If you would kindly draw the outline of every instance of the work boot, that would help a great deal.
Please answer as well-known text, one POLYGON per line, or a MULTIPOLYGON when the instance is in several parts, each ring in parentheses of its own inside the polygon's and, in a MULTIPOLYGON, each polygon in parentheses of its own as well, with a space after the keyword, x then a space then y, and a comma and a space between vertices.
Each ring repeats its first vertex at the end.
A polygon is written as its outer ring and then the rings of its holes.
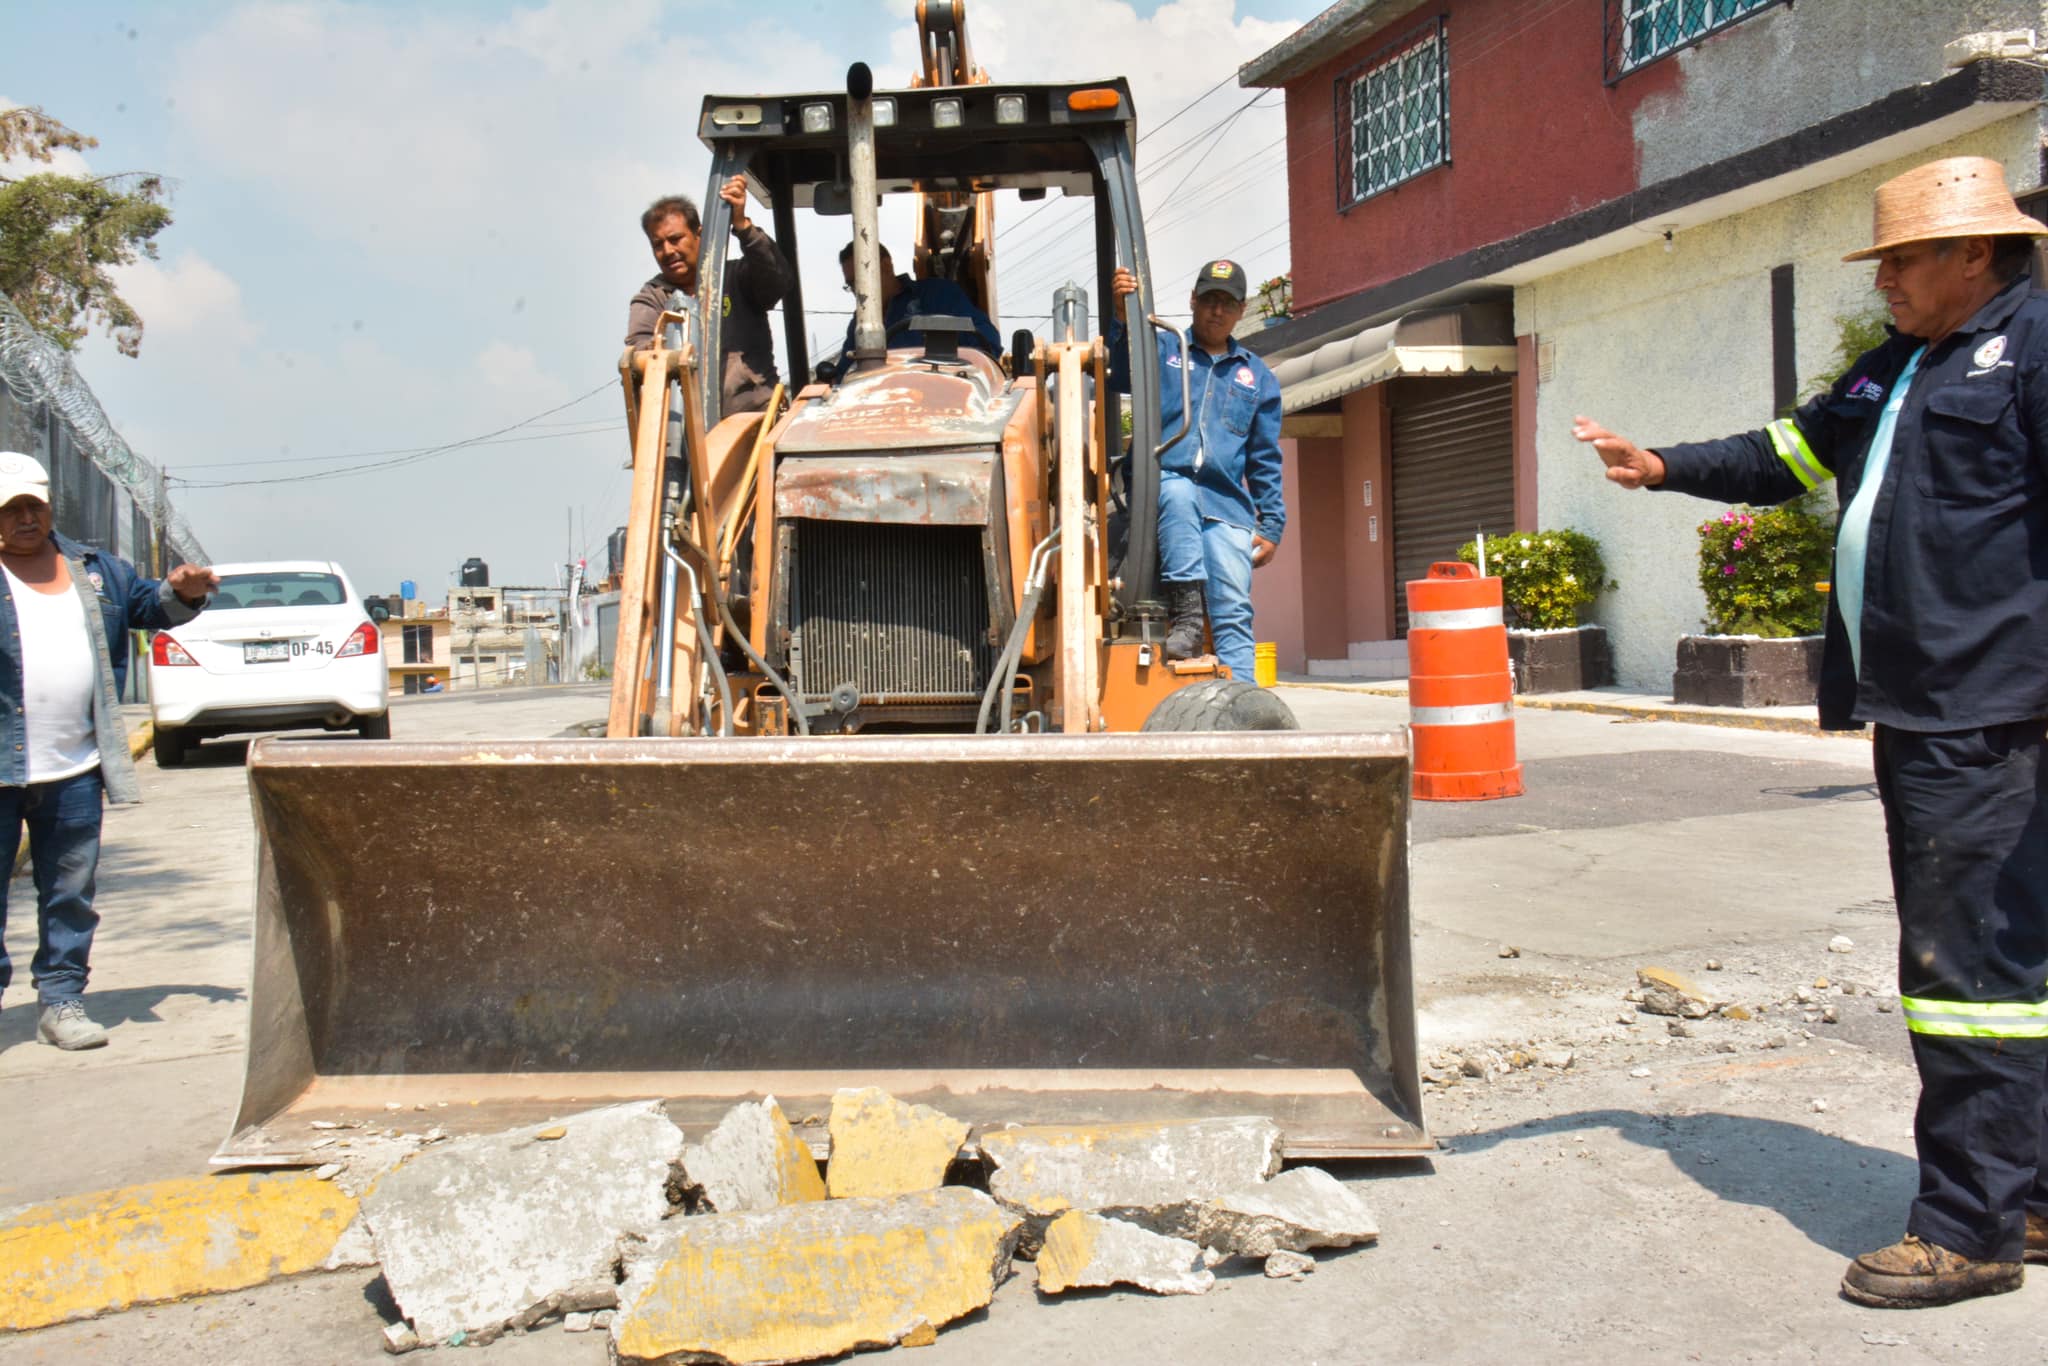
POLYGON ((2024 1262, 2041 1264, 2048 1263, 2048 1218, 2029 1212, 2026 1217, 2024 1252, 2024 1262))
POLYGON ((73 998, 46 1005, 39 1011, 38 1036, 45 1042, 67 1051, 83 1050, 105 1046, 109 1040, 105 1030, 89 1018, 81 1000, 73 998))
POLYGON ((1165 657, 1169 660, 1182 660, 1196 657, 1204 653, 1204 585, 1200 582, 1167 584, 1170 614, 1168 633, 1164 645, 1165 657))
POLYGON ((1912 1308, 1940 1306, 1983 1295, 2003 1293, 2019 1289, 2025 1276, 2022 1262, 1978 1261, 1907 1234, 1899 1243, 1856 1258, 1847 1269, 1840 1292, 1855 1303, 1879 1308, 1912 1308))

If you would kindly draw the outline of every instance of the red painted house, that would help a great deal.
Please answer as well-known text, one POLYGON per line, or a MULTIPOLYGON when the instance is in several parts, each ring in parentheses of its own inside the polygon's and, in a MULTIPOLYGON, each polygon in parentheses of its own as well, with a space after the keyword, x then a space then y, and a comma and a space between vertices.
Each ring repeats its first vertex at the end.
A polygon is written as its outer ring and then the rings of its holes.
MULTIPOLYGON (((1293 316, 1244 339, 1272 363, 1286 393, 1290 532, 1279 558, 1254 581, 1259 636, 1279 643, 1282 671, 1394 677, 1406 671, 1400 586, 1480 532, 1571 526, 1599 537, 1618 585, 1593 613, 1610 630, 1623 683, 1668 684, 1673 636, 1699 625, 1691 531, 1706 505, 1671 497, 1620 504, 1567 433, 1572 412, 1590 410, 1642 439, 1684 439, 1761 425, 1826 363, 1844 318, 1862 307, 1870 274, 1838 260, 1868 232, 1869 187, 1919 159, 1968 152, 2003 159, 2017 191, 2039 185, 2043 72, 2021 36, 1975 44, 1995 57, 1956 65, 1964 6, 1820 0, 1342 0, 1240 70, 1241 85, 1285 90, 1293 316)), ((1971 22, 2031 29, 2039 6, 1998 0, 1969 6, 1971 22)))

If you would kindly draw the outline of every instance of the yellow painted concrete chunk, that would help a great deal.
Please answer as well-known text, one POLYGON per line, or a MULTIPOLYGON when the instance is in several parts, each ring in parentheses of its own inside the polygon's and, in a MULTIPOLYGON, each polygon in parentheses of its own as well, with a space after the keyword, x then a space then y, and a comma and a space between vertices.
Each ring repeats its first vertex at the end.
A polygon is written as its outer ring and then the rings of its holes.
POLYGON ((1214 1274, 1203 1265, 1203 1249, 1194 1242, 1149 1231, 1128 1223, 1074 1210, 1051 1221, 1036 1259, 1037 1287, 1041 1293, 1056 1294, 1073 1289, 1131 1285, 1160 1294, 1204 1294, 1214 1285, 1214 1274))
POLYGON ((831 1151, 826 1180, 831 1198, 881 1197, 938 1188, 969 1132, 969 1125, 928 1106, 906 1104, 873 1087, 835 1093, 828 1123, 831 1151))
POLYGON ((80 1196, 18 1209, 0 1219, 0 1329, 24 1330, 137 1305, 240 1289, 322 1267, 357 1214, 357 1202, 334 1184, 294 1173, 186 1178, 80 1196))
POLYGON ((808 1146, 795 1132, 772 1095, 759 1102, 744 1103, 731 1109, 701 1143, 686 1145, 682 1160, 695 1211, 721 1213, 768 1210, 782 1205, 827 1199, 826 1183, 808 1146))
POLYGON ((810 1202, 762 1212, 699 1216, 672 1221, 620 1286, 620 1309, 612 1330, 616 1360, 636 1363, 678 1358, 760 1366, 813 1360, 911 1340, 985 1306, 1008 1271, 1020 1221, 980 1191, 956 1187, 887 1198, 810 1202))

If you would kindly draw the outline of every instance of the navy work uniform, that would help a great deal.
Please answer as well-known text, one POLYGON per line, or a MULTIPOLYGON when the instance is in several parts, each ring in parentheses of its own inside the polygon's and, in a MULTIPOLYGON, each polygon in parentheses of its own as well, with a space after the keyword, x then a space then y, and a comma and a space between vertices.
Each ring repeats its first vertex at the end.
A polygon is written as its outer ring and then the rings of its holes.
POLYGON ((2020 1261, 2027 1211, 2048 1217, 2048 1166, 2042 1165, 2048 1106, 2048 715, 2048 301, 2022 274, 1934 348, 1900 334, 1858 359, 1832 389, 1764 429, 1722 440, 1656 448, 1667 468, 1661 488, 1728 502, 1780 503, 1834 477, 1842 506, 1818 708, 1824 728, 1853 729, 1870 722, 1899 915, 1901 1000, 1923 1086, 1915 1124, 1922 1179, 1907 1231, 1975 1260, 2020 1261))

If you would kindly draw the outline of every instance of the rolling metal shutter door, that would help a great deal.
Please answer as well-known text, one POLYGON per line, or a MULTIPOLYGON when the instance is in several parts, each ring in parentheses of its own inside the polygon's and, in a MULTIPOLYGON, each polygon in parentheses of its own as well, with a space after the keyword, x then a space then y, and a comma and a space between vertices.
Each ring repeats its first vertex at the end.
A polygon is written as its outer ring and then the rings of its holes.
POLYGON ((1513 529, 1512 376, 1469 380, 1409 380, 1398 383, 1392 396, 1393 547, 1397 633, 1405 637, 1408 628, 1405 583, 1423 577, 1432 562, 1455 559, 1458 548, 1478 531, 1501 535, 1513 529))

